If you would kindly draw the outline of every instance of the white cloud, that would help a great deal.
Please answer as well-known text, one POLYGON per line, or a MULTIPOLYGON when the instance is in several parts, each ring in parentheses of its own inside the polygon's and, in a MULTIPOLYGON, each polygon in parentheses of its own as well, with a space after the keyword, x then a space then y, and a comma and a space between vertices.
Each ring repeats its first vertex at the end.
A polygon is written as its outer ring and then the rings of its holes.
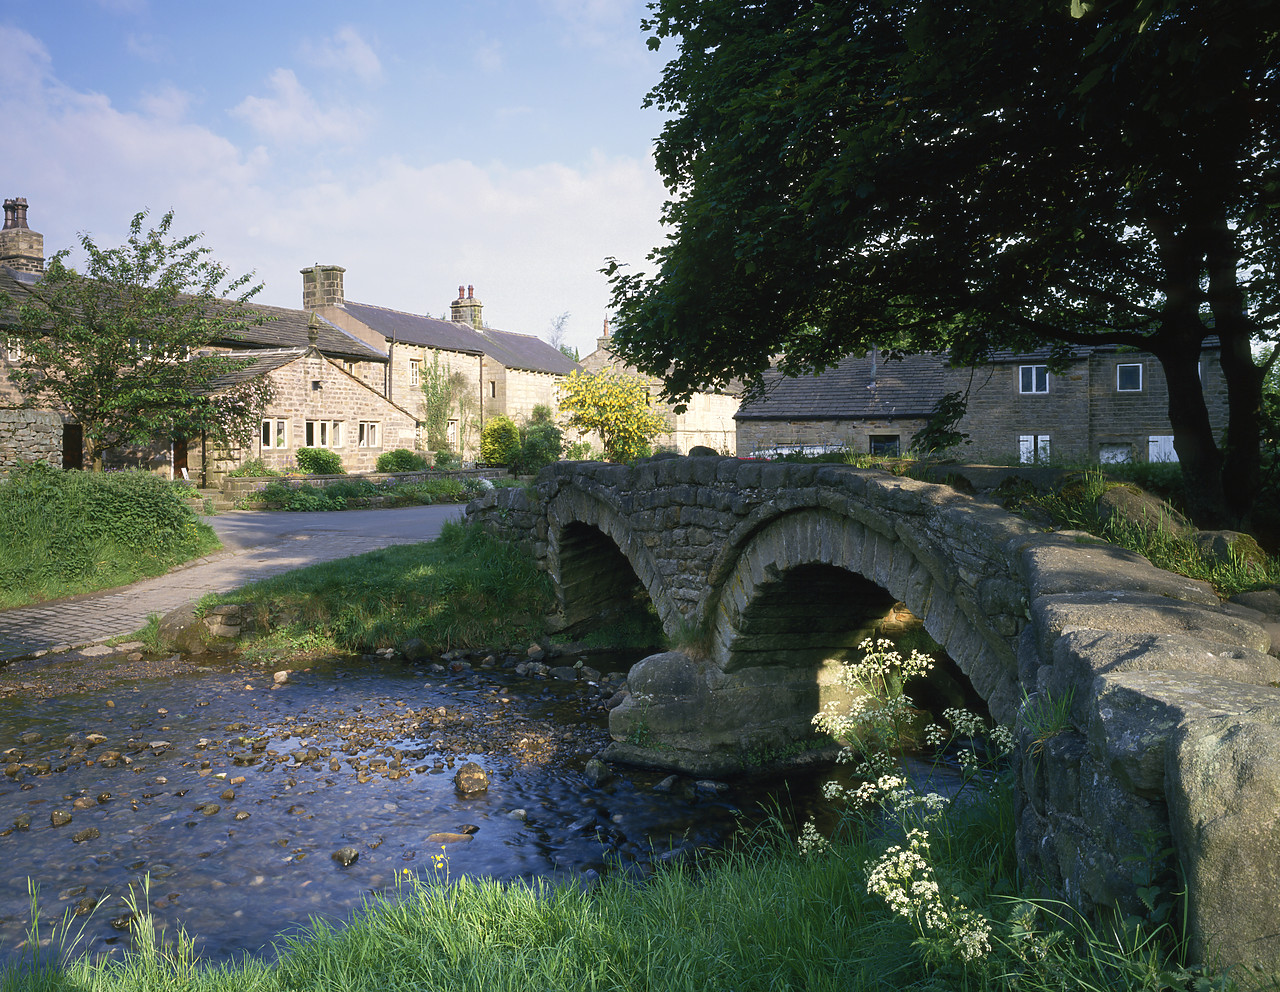
POLYGON ((351 72, 369 86, 383 81, 383 70, 381 61, 371 46, 363 39, 355 28, 349 25, 339 28, 333 37, 316 42, 306 39, 301 44, 301 56, 307 63, 320 68, 351 72))
POLYGON ((501 43, 496 41, 490 41, 477 44, 473 47, 473 57, 478 68, 483 71, 492 73, 498 71, 502 68, 504 60, 503 51, 501 43))
POLYGON ((140 104, 144 112, 157 119, 173 122, 180 121, 186 114, 191 102, 191 94, 174 86, 166 85, 144 94, 140 100, 140 104))
POLYGON ((145 61, 157 64, 164 64, 172 61, 172 50, 169 43, 164 39, 148 34, 130 34, 126 40, 126 48, 129 53, 145 61))
POLYGON ((290 69, 277 68, 268 80, 272 96, 248 96, 230 112, 245 121, 261 135, 276 143, 294 142, 312 144, 328 141, 348 142, 355 139, 363 132, 366 118, 363 113, 339 105, 324 111, 290 69))

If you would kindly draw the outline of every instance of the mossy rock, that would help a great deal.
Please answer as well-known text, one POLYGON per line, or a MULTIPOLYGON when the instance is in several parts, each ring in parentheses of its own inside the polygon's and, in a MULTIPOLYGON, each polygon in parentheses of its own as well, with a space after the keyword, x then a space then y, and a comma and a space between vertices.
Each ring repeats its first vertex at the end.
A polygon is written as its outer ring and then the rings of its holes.
POLYGON ((1207 560, 1229 565, 1236 561, 1259 565, 1265 568, 1268 561, 1268 556, 1255 539, 1248 534, 1227 530, 1198 531, 1191 537, 1198 550, 1207 560))
POLYGON ((1189 537, 1195 533, 1195 528, 1189 520, 1166 502, 1130 484, 1117 484, 1108 488, 1097 500, 1095 505, 1100 517, 1107 521, 1126 524, 1150 537, 1161 535, 1180 538, 1189 537))

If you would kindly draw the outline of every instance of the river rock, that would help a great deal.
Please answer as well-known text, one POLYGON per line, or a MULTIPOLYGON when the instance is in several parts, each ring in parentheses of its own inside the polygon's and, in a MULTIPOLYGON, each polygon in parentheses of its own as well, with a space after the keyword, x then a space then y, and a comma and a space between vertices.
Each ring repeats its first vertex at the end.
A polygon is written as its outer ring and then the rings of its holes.
POLYGON ((430 651, 429 646, 420 638, 408 638, 399 645, 399 652, 404 658, 412 662, 421 660, 429 655, 430 651))
POLYGON ((42 740, 42 736, 39 732, 29 731, 20 735, 19 739, 22 744, 28 745, 40 742, 42 740))
POLYGON ((488 777, 484 769, 478 764, 474 762, 466 762, 459 769, 455 775, 454 780, 455 787, 458 792, 465 795, 475 794, 487 791, 488 787, 488 777))
POLYGON ((576 681, 578 677, 578 670, 570 666, 557 666, 549 670, 549 674, 556 679, 566 681, 576 681))
POLYGON ((59 827, 71 822, 73 818, 71 813, 61 810, 55 810, 51 812, 50 818, 52 826, 59 827))
POLYGON ((473 838, 471 835, 462 833, 448 832, 439 832, 430 834, 425 841, 431 845, 444 845, 470 842, 473 838))
POLYGON ((91 840, 96 839, 100 837, 100 830, 96 827, 89 827, 80 831, 73 835, 73 842, 78 844, 91 840))
POLYGON ((597 758, 592 758, 586 764, 583 775, 588 785, 594 788, 602 786, 612 779, 613 773, 607 763, 597 758))
POLYGON ((273 673, 273 681, 275 685, 283 685, 289 683, 291 674, 292 674, 291 670, 281 670, 273 673))
POLYGON ((358 860, 359 856, 359 852, 355 847, 349 846, 345 846, 331 853, 331 859, 343 867, 349 866, 358 860))

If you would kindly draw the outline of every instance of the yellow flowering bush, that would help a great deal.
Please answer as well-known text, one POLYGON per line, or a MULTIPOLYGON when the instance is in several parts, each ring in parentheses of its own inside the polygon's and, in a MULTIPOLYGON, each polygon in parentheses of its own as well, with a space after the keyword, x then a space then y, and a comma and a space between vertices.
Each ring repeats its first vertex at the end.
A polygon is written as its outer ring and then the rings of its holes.
POLYGON ((607 369, 597 373, 574 371, 561 382, 559 389, 559 406, 567 425, 583 432, 597 432, 603 440, 605 459, 616 462, 629 462, 648 454, 653 440, 670 429, 663 416, 651 407, 648 387, 644 380, 607 369))

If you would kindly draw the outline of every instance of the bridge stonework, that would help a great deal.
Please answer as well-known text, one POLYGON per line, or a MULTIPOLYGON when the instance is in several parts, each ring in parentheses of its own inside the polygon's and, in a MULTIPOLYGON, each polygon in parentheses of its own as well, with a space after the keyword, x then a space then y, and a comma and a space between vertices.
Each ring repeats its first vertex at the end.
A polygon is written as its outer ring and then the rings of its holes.
POLYGON ((793 754, 811 734, 810 718, 833 693, 833 670, 895 599, 904 603, 963 671, 997 720, 1015 726, 1017 850, 1023 868, 1080 909, 1143 912, 1138 892, 1170 840, 1186 891, 1192 949, 1200 958, 1280 969, 1280 928, 1274 914, 1280 883, 1280 666, 1265 628, 1200 582, 1159 570, 1137 555, 1074 532, 1047 533, 997 507, 940 486, 841 465, 798 465, 674 456, 629 466, 563 462, 543 470, 532 490, 498 490, 469 505, 467 513, 491 531, 525 544, 556 581, 563 623, 570 627, 608 616, 610 607, 643 588, 677 648, 641 661, 629 674, 630 699, 611 713, 612 757, 705 774, 739 771, 762 753, 793 754), (1044 725, 1051 699, 1066 703, 1062 725, 1044 725))

